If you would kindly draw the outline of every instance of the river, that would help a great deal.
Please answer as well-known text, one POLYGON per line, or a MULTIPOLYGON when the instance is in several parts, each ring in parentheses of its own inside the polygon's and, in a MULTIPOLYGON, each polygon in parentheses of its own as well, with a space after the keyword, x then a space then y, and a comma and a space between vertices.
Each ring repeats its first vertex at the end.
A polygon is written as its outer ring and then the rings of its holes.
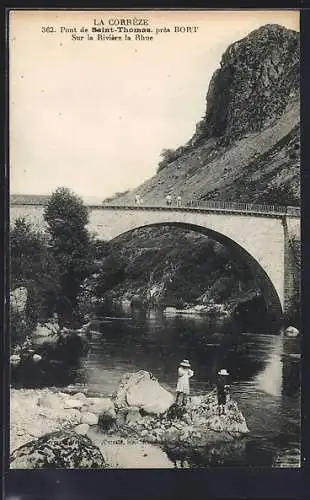
MULTIPOLYGON (((223 366, 230 372, 232 381, 231 394, 238 404, 246 419, 250 432, 249 437, 244 439, 241 452, 240 449, 220 465, 296 467, 300 467, 300 415, 299 360, 295 355, 299 353, 299 340, 295 338, 286 338, 279 334, 238 332, 236 325, 220 320, 198 317, 166 316, 160 311, 154 310, 146 311, 116 308, 112 311, 98 311, 93 324, 94 332, 90 341, 90 349, 87 356, 81 360, 80 365, 74 376, 74 385, 85 386, 94 391, 109 396, 115 390, 123 374, 140 370, 147 370, 157 377, 160 383, 170 391, 175 391, 177 364, 184 358, 190 359, 195 373, 191 383, 191 395, 198 395, 204 393, 213 387, 218 369, 223 366)), ((193 466, 203 466, 205 457, 203 453, 195 457, 186 457, 193 466)))

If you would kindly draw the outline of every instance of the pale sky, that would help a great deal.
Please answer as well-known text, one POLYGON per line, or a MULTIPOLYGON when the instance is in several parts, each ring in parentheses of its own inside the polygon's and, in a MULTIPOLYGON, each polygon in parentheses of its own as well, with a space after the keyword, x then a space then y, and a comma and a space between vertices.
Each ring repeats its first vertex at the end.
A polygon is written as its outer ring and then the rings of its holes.
POLYGON ((176 148, 189 140, 195 130, 195 126, 205 113, 208 85, 214 71, 218 68, 222 54, 230 44, 263 25, 273 23, 299 30, 299 11, 238 11, 189 11, 185 12, 123 11, 14 11, 10 13, 9 47, 10 59, 10 191, 15 194, 49 194, 58 186, 68 187, 84 198, 97 197, 101 200, 117 192, 134 188, 155 174, 161 151, 165 148, 176 148), (73 41, 70 33, 60 34, 60 27, 72 28, 84 26, 90 30, 101 18, 109 28, 109 19, 146 18, 152 28, 169 27, 171 32, 154 35, 154 41, 106 41, 92 40, 73 41), (196 33, 175 33, 171 30, 177 25, 199 27, 196 33), (55 33, 41 33, 42 26, 54 26, 55 33))

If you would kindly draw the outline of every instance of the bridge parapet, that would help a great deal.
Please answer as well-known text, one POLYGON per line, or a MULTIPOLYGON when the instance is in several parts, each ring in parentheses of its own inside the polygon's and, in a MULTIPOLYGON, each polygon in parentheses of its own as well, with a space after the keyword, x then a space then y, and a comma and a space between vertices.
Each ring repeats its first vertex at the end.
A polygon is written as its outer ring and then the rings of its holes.
POLYGON ((157 203, 138 205, 129 205, 126 203, 122 204, 104 203, 100 206, 94 206, 94 208, 104 208, 117 209, 121 208, 126 209, 146 209, 150 210, 155 209, 172 209, 181 211, 182 210, 195 210, 232 213, 238 213, 248 215, 264 215, 278 217, 288 216, 300 218, 300 207, 259 204, 214 201, 210 200, 211 201, 190 201, 186 202, 181 205, 177 205, 175 204, 168 206, 161 203, 157 203))

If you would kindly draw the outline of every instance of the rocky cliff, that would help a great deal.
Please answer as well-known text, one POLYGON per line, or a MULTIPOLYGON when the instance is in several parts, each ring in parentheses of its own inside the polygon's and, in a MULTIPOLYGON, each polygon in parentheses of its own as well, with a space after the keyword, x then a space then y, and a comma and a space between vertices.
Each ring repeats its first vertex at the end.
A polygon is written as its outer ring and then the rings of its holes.
POLYGON ((132 203, 133 197, 136 193, 142 195, 146 203, 161 202, 169 192, 174 198, 181 193, 184 201, 195 200, 216 200, 299 205, 300 198, 299 170, 300 166, 299 143, 299 124, 300 120, 299 103, 299 33, 277 25, 265 25, 251 33, 243 39, 232 44, 223 55, 219 67, 212 77, 207 94, 205 115, 197 125, 194 135, 184 146, 164 152, 155 176, 134 190, 115 198, 116 202, 132 203))

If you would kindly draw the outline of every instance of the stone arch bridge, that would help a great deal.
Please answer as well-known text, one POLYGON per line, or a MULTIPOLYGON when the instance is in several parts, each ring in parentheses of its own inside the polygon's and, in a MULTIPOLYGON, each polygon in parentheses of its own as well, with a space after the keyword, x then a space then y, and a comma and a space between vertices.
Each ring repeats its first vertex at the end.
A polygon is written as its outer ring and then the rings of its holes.
POLYGON ((110 240, 132 230, 146 226, 163 225, 172 225, 202 233, 230 247, 238 259, 242 259, 244 265, 250 267, 263 293, 268 307, 277 307, 281 314, 289 312, 296 289, 297 284, 294 269, 294 258, 289 241, 291 237, 300 237, 300 209, 296 207, 284 207, 238 203, 206 202, 195 206, 175 207, 148 205, 139 206, 103 205, 90 207, 90 215, 91 227, 100 228, 100 233, 105 235, 105 240, 110 240))

